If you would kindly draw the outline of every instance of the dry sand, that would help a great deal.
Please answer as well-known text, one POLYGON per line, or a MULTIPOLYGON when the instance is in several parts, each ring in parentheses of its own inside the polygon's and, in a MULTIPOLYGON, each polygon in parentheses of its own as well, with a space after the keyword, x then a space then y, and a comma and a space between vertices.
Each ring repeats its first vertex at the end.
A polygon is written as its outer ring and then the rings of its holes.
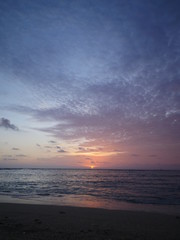
POLYGON ((112 210, 96 209, 72 207, 54 206, 33 205, 23 204, 16 204, 0 203, 0 240, 27 239, 25 240, 37 239, 35 240, 76 239, 78 240, 89 239, 97 240, 96 239, 108 240, 112 239, 133 240, 139 239, 152 240, 156 239, 159 240, 171 240, 180 239, 180 217, 176 215, 170 215, 155 213, 128 211, 112 210))

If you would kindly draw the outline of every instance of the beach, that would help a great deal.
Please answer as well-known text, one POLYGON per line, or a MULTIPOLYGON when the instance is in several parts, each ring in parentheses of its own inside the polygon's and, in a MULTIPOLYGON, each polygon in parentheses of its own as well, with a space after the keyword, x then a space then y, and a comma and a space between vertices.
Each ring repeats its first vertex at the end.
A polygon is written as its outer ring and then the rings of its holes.
POLYGON ((0 207, 0 240, 180 240, 180 77, 180 0, 60 0, 0 0, 0 207))
POLYGON ((37 205, 8 203, 0 203, 0 239, 7 240, 25 239, 29 240, 33 239, 70 239, 103 239, 111 240, 109 239, 130 240, 140 239, 153 240, 176 240, 180 239, 180 216, 177 214, 171 214, 171 215, 160 213, 136 211, 116 210, 112 210, 92 208, 71 207, 65 206, 37 205))

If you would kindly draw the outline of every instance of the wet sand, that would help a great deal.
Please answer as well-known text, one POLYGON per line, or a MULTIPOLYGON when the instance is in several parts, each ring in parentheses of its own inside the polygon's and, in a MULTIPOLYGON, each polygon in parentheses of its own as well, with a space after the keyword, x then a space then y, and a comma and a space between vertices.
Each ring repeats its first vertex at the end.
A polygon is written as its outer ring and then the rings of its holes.
POLYGON ((180 240, 180 215, 170 215, 158 213, 114 210, 97 209, 61 206, 37 205, 0 203, 0 240, 19 240, 44 239, 48 240, 57 239, 77 239, 79 240, 88 239, 99 240, 97 239, 108 240, 118 239, 121 240, 134 240, 138 239, 153 240, 155 239, 160 240, 180 240))

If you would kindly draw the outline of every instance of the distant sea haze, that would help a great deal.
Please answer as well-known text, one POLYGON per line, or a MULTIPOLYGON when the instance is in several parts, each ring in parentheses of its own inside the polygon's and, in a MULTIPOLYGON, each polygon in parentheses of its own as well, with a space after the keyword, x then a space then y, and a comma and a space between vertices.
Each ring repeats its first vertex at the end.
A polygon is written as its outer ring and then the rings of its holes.
POLYGON ((0 169, 0 198, 9 197, 13 199, 31 200, 50 203, 61 205, 69 204, 70 205, 77 205, 76 202, 81 201, 82 205, 86 202, 91 206, 96 203, 98 207, 101 206, 101 202, 111 205, 114 203, 121 202, 141 204, 175 205, 180 205, 180 171, 165 171, 123 170, 86 170, 50 169, 0 169))

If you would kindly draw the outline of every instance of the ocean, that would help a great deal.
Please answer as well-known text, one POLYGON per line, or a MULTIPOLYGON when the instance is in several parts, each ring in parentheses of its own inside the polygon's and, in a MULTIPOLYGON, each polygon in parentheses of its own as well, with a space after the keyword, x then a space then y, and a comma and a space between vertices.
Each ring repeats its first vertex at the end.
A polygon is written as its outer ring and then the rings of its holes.
POLYGON ((9 201, 16 202, 16 201, 37 203, 44 204, 67 205, 74 206, 97 207, 113 209, 128 209, 128 206, 176 206, 180 207, 180 171, 138 170, 103 170, 97 169, 89 170, 83 169, 79 170, 75 169, 0 169, 0 201, 9 201))

